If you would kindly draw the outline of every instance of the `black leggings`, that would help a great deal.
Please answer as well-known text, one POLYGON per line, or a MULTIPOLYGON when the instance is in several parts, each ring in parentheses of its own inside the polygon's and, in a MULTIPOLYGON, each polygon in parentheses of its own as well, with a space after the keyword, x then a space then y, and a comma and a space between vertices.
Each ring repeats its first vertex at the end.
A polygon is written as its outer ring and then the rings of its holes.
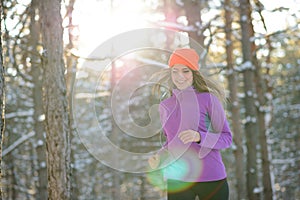
POLYGON ((184 182, 176 180, 168 180, 167 184, 168 190, 168 200, 195 200, 195 199, 198 194, 199 199, 202 200, 228 200, 229 198, 229 189, 228 184, 226 179, 224 179, 219 181, 205 182, 198 182, 190 184, 188 182, 184 182), (185 189, 179 190, 174 190, 171 188, 176 188, 180 189, 185 187, 185 189))

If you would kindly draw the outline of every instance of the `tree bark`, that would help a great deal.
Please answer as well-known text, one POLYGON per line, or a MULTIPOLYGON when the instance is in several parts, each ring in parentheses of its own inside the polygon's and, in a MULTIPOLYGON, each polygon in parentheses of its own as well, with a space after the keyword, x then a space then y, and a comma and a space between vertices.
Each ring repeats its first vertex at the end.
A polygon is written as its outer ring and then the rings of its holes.
POLYGON ((204 3, 201 1, 192 1, 190 2, 185 2, 185 8, 186 14, 188 21, 188 25, 192 27, 193 27, 191 31, 189 31, 189 36, 199 43, 199 45, 204 48, 204 38, 203 31, 201 28, 202 26, 201 11, 203 7, 202 4, 204 3))
POLYGON ((48 199, 58 200, 59 199, 65 200, 70 198, 70 145, 69 136, 70 132, 66 84, 64 74, 65 68, 63 58, 63 36, 62 19, 60 14, 61 0, 46 0, 40 3, 41 28, 42 30, 43 54, 43 71, 44 69, 43 83, 44 99, 43 99, 45 115, 46 141, 47 153, 48 190, 48 199))
MULTIPOLYGON (((4 69, 3 63, 2 46, 2 36, 0 33, 0 115, 1 113, 0 120, 0 161, 0 183, 2 183, 2 142, 3 140, 5 120, 4 119, 4 110, 5 100, 4 102, 5 97, 4 86, 5 88, 4 69)), ((2 2, 0 5, 0 31, 2 34, 2 26, 1 28, 2 20, 2 2)), ((2 188, 2 184, 0 186, 0 200, 2 200, 3 193, 2 188)))
POLYGON ((66 80, 67 92, 69 108, 70 116, 70 136, 71 152, 70 156, 71 162, 71 198, 72 200, 76 200, 78 199, 80 195, 80 191, 78 187, 78 182, 76 177, 77 171, 75 164, 75 148, 73 151, 73 141, 76 140, 75 134, 76 132, 76 128, 74 123, 72 106, 73 102, 72 103, 73 98, 72 93, 73 95, 73 88, 76 77, 76 70, 78 61, 76 57, 72 55, 72 52, 71 52, 73 48, 77 48, 76 43, 76 39, 78 39, 74 37, 74 31, 77 27, 74 26, 73 21, 73 12, 74 8, 75 0, 70 0, 67 9, 66 15, 65 15, 68 19, 68 30, 69 42, 67 46, 66 47, 66 68, 67 66, 66 80))
MULTIPOLYGON (((188 32, 190 38, 191 38, 196 41, 196 44, 191 41, 190 42, 190 47, 199 50, 199 45, 198 47, 199 44, 201 48, 205 49, 205 45, 204 42, 205 38, 203 34, 204 31, 203 24, 201 17, 201 11, 204 7, 204 1, 193 1, 187 2, 187 0, 184 4, 185 6, 185 10, 188 21, 188 25, 192 27, 193 27, 191 31, 188 32)), ((205 59, 207 52, 199 52, 201 57, 200 61, 200 66, 204 66, 205 64, 205 59)), ((207 47, 206 47, 207 50, 209 48, 207 47)))
POLYGON ((271 177, 271 162, 270 164, 271 156, 271 151, 267 148, 269 148, 267 141, 267 130, 266 132, 267 126, 265 120, 265 115, 267 111, 267 110, 263 109, 267 107, 267 100, 265 96, 266 92, 267 92, 266 87, 266 85, 262 77, 261 67, 256 58, 254 58, 256 70, 255 76, 256 80, 256 89, 258 97, 259 106, 257 110, 258 116, 259 134, 260 148, 262 163, 262 175, 263 195, 263 199, 273 199, 273 193, 271 177))
POLYGON ((43 109, 42 98, 42 76, 41 61, 39 56, 36 56, 39 54, 37 50, 39 43, 40 29, 39 25, 39 21, 35 20, 37 13, 38 6, 39 0, 32 0, 31 4, 30 15, 30 21, 31 19, 30 28, 30 34, 29 45, 32 49, 33 52, 30 57, 35 62, 32 62, 31 71, 32 81, 34 86, 32 89, 32 95, 34 106, 34 112, 33 116, 34 120, 34 127, 36 142, 36 146, 38 169, 37 168, 38 176, 38 182, 36 198, 39 199, 48 199, 47 190, 47 183, 48 183, 47 179, 46 156, 46 150, 45 139, 44 135, 45 131, 43 119, 42 117, 44 113, 43 109))
POLYGON ((231 118, 234 137, 233 138, 236 148, 234 151, 236 167, 235 173, 237 178, 236 181, 237 199, 246 199, 246 179, 244 171, 245 171, 244 159, 243 144, 243 130, 241 125, 240 116, 241 116, 240 109, 239 100, 237 95, 238 91, 238 82, 237 78, 238 74, 234 69, 233 53, 232 28, 232 18, 231 11, 232 7, 230 1, 231 0, 225 0, 224 4, 225 12, 225 23, 226 45, 226 53, 227 57, 226 57, 228 72, 228 82, 230 94, 230 102, 231 100, 230 108, 232 116, 231 118))
MULTIPOLYGON (((262 175, 263 195, 263 199, 273 199, 273 192, 271 174, 271 165, 270 161, 272 156, 267 142, 267 126, 265 118, 266 113, 270 114, 270 111, 266 110, 265 108, 269 107, 267 99, 265 94, 272 89, 271 88, 267 88, 269 84, 267 80, 263 78, 261 66, 256 56, 256 46, 254 42, 252 42, 253 57, 254 63, 256 69, 255 74, 256 89, 258 98, 259 106, 257 110, 258 115, 259 135, 260 133, 259 139, 261 148, 260 148, 262 163, 262 175)), ((259 8, 259 12, 262 19, 261 19, 264 25, 265 29, 266 29, 262 13, 261 12, 263 9, 263 5, 257 1, 255 3, 259 8)), ((254 28, 251 23, 251 36, 254 36, 254 28)), ((268 42, 269 38, 266 38, 268 42)))
POLYGON ((257 131, 259 131, 257 121, 257 117, 254 94, 256 94, 255 87, 255 83, 253 66, 252 57, 252 48, 250 40, 251 38, 251 6, 249 0, 240 0, 240 20, 242 35, 242 42, 243 64, 245 68, 243 70, 243 79, 245 94, 245 108, 246 110, 245 115, 246 119, 245 126, 246 135, 247 157, 247 174, 246 172, 247 180, 247 188, 248 198, 252 200, 259 199, 259 192, 257 192, 258 187, 257 166, 257 146, 258 142, 257 137, 258 136, 257 131))

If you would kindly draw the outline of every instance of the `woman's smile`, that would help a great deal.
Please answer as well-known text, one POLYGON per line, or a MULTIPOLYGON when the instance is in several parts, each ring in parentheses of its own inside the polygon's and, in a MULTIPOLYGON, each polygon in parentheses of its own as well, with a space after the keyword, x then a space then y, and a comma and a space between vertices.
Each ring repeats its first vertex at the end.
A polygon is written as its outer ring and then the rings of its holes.
POLYGON ((171 72, 172 80, 175 85, 179 90, 183 90, 192 85, 193 81, 193 75, 191 69, 190 70, 187 66, 180 64, 175 64, 171 70, 171 72))

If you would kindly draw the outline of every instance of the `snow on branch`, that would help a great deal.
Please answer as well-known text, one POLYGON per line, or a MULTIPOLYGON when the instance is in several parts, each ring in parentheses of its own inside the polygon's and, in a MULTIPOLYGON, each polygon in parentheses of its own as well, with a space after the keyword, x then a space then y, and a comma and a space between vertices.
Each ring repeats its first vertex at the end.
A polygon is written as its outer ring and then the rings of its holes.
POLYGON ((5 116, 6 119, 9 119, 17 117, 28 117, 33 116, 33 109, 32 109, 25 111, 21 111, 9 113, 8 112, 5 116))
POLYGON ((29 134, 25 135, 24 135, 21 137, 11 145, 7 148, 3 150, 2 154, 2 158, 3 157, 8 154, 10 153, 20 145, 26 141, 30 138, 34 136, 35 134, 35 132, 30 132, 29 134))
POLYGON ((245 62, 239 66, 235 66, 234 69, 235 70, 239 72, 242 72, 249 69, 250 70, 255 70, 255 66, 253 65, 251 61, 247 61, 245 62))

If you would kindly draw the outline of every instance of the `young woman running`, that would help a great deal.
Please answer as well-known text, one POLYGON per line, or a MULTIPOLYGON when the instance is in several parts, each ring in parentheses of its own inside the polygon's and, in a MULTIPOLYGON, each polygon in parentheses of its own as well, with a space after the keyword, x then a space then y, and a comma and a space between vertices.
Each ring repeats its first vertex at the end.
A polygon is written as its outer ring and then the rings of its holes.
POLYGON ((217 83, 202 75, 201 70, 198 65, 199 57, 195 50, 188 48, 182 48, 174 51, 171 55, 168 62, 169 68, 165 70, 159 80, 157 86, 166 82, 169 88, 171 96, 160 103, 159 110, 163 131, 166 136, 166 143, 160 152, 168 152, 168 157, 163 156, 163 153, 159 153, 152 157, 148 160, 149 164, 152 169, 163 168, 164 177, 167 181, 168 200, 194 200, 197 195, 199 199, 226 200, 229 198, 229 190, 226 178, 227 178, 225 167, 221 155, 220 150, 230 147, 232 142, 232 135, 225 114, 222 104, 225 100, 225 95, 223 90, 219 87, 217 83))

